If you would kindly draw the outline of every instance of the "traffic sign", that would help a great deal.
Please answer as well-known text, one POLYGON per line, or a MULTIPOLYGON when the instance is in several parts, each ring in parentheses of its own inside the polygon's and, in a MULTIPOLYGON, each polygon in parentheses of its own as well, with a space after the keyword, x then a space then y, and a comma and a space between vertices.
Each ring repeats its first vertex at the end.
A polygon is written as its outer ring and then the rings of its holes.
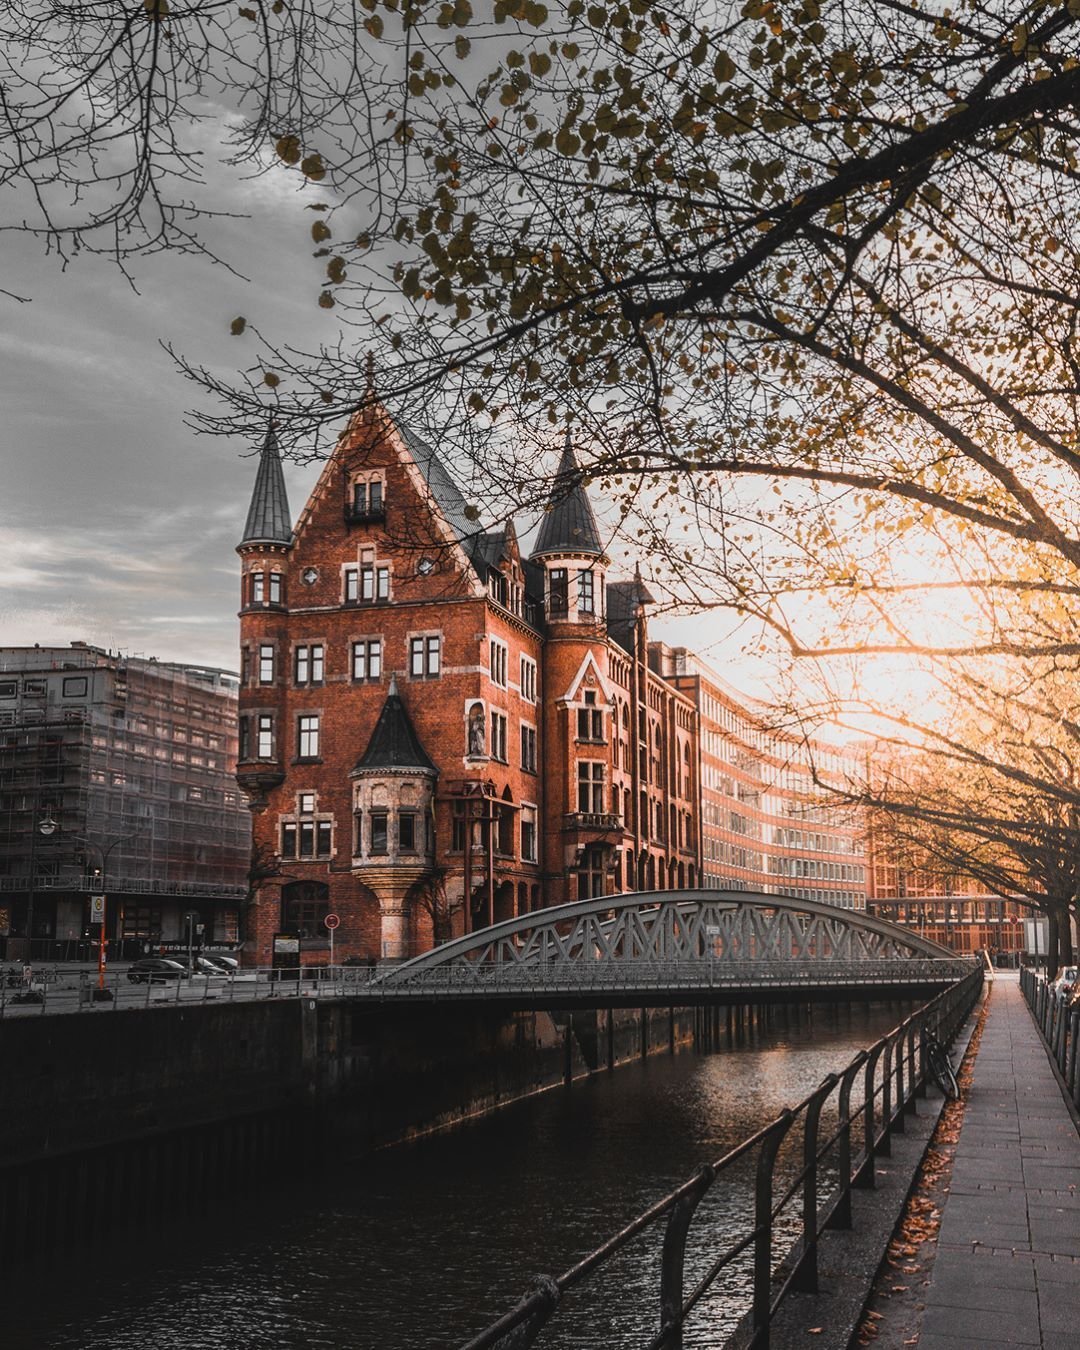
POLYGON ((103 895, 91 895, 90 900, 90 922, 93 924, 104 924, 105 916, 106 897, 103 895))
POLYGON ((340 916, 335 913, 328 913, 324 918, 323 922, 327 929, 332 931, 340 925, 340 916))

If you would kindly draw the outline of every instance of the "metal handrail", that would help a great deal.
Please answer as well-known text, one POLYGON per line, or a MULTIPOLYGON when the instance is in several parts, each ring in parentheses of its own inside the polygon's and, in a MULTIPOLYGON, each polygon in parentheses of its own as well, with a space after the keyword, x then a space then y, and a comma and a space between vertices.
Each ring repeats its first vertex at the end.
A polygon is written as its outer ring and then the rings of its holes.
POLYGON ((754 1249, 752 1306, 734 1337, 739 1345, 768 1350, 770 1325, 778 1308, 791 1288, 816 1288, 818 1236, 843 1205, 870 1165, 872 1185, 872 1161, 925 1084, 926 1068, 922 1052, 915 1070, 915 1042, 932 1030, 945 1043, 951 1043, 977 999, 984 978, 981 966, 911 1015, 870 1050, 860 1052, 841 1073, 830 1075, 814 1092, 662 1198, 563 1274, 540 1278, 516 1305, 463 1345, 462 1350, 485 1350, 530 1344, 559 1308, 562 1294, 607 1262, 639 1234, 666 1216, 660 1275, 661 1326, 649 1343, 650 1350, 681 1350, 687 1317, 725 1268, 746 1250, 754 1249), (715 1257, 688 1296, 682 1293, 687 1240, 696 1208, 713 1185, 736 1161, 758 1150, 753 1221, 737 1241, 715 1257), (826 1197, 820 1196, 820 1163, 837 1142, 850 1136, 852 1122, 865 1113, 868 1124, 863 1158, 847 1159, 834 1190, 826 1197), (782 1143, 803 1116, 803 1165, 778 1201, 773 1195, 776 1156, 782 1143), (782 1265, 779 1283, 772 1253, 775 1224, 796 1196, 802 1199, 801 1236, 782 1265), (839 1086, 838 1127, 823 1145, 817 1129, 822 1108, 839 1086), (850 1087, 860 1069, 865 1070, 869 1090, 858 1109, 850 1110, 850 1087), (875 1081, 883 1050, 888 1050, 880 1085, 875 1081), (882 1104, 879 1131, 872 1122, 879 1096, 882 1104), (895 1108, 891 1100, 895 1078, 895 1108))
POLYGON ((1047 980, 1028 968, 1022 967, 1020 971, 1020 987, 1053 1062, 1074 1105, 1080 1108, 1080 1005, 1066 998, 1049 984, 1047 980))

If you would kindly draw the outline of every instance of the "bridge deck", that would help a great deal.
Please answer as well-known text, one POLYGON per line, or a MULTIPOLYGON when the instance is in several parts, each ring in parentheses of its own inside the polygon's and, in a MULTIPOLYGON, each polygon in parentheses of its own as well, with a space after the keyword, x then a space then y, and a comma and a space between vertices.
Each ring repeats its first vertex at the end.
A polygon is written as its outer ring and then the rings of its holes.
POLYGON ((981 1350, 1018 1346, 1062 1347, 1080 1342, 1080 1137, 1016 980, 999 976, 995 982, 955 1158, 950 1195, 945 1203, 918 1350, 960 1350, 961 1346, 979 1346, 981 1350))

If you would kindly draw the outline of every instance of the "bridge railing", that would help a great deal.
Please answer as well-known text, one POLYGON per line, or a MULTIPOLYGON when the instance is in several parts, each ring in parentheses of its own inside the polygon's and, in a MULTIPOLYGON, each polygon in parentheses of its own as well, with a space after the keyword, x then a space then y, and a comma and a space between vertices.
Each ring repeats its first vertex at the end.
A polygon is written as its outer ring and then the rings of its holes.
POLYGON ((1043 978, 1030 969, 1022 967, 1020 971, 1021 989, 1050 1052, 1073 1103, 1080 1109, 1080 1003, 1075 1003, 1043 978))
POLYGON ((352 980, 349 970, 343 971, 342 990, 388 999, 424 993, 435 996, 510 993, 523 990, 541 993, 610 992, 658 989, 692 992, 752 987, 781 988, 845 986, 850 984, 927 983, 937 984, 962 978, 973 969, 970 960, 947 961, 938 959, 825 961, 811 959, 735 960, 701 958, 690 960, 558 960, 531 963, 493 962, 463 962, 414 971, 399 979, 392 969, 372 979, 352 980))
POLYGON ((346 998, 383 1002, 497 999, 620 999, 693 1001, 714 992, 812 993, 833 988, 939 986, 970 973, 972 962, 935 960, 823 962, 791 961, 702 961, 550 962, 527 965, 469 962, 411 972, 407 979, 398 978, 395 966, 314 966, 284 970, 242 968, 229 975, 151 976, 114 967, 108 970, 99 996, 97 973, 82 967, 35 963, 26 982, 22 965, 0 966, 0 1017, 37 1012, 99 1011, 103 1005, 116 1009, 165 1004, 295 997, 346 998))
POLYGON ((647 1345, 650 1350, 682 1350, 684 1330, 698 1307, 741 1258, 750 1260, 751 1305, 727 1345, 745 1350, 768 1350, 772 1320, 786 1295, 792 1290, 817 1291, 819 1240, 824 1229, 852 1227, 852 1188, 873 1188, 875 1180, 874 1156, 889 1154, 891 1134, 904 1131, 904 1118, 927 1087, 927 1033, 950 1045, 977 1000, 984 976, 980 967, 915 1012, 836 1074, 830 1074, 812 1094, 659 1200, 620 1231, 559 1275, 539 1277, 519 1303, 466 1343, 462 1350, 506 1350, 530 1345, 562 1309, 565 1296, 613 1263, 624 1250, 649 1231, 662 1231, 657 1282, 660 1310, 659 1328, 647 1345), (740 1163, 753 1163, 753 1207, 737 1236, 719 1251, 694 1252, 697 1276, 687 1288, 687 1255, 695 1213, 707 1195, 724 1186, 740 1163), (798 1161, 795 1173, 778 1182, 777 1157, 786 1142, 798 1161), (780 1237, 794 1225, 798 1235, 793 1247, 779 1260, 780 1237), (827 1166, 837 1177, 830 1190, 822 1183, 827 1166), (823 1111, 833 1100, 829 1127, 822 1129, 823 1111))

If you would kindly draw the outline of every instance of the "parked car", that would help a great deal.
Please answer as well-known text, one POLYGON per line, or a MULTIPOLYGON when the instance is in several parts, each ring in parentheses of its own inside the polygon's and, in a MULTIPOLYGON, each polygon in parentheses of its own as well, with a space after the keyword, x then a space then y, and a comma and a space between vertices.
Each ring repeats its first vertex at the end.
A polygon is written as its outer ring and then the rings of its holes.
POLYGON ((193 956, 190 969, 187 954, 173 953, 167 959, 180 966, 186 975, 190 971, 195 977, 224 978, 227 972, 207 958, 200 956, 193 956))
POLYGON ((140 958, 131 964, 127 972, 127 979, 133 983, 159 983, 186 978, 187 972, 184 966, 172 959, 156 957, 140 958))
POLYGON ((235 958, 222 954, 210 953, 202 956, 202 961, 214 965, 223 973, 228 975, 233 973, 239 969, 239 963, 235 958))

